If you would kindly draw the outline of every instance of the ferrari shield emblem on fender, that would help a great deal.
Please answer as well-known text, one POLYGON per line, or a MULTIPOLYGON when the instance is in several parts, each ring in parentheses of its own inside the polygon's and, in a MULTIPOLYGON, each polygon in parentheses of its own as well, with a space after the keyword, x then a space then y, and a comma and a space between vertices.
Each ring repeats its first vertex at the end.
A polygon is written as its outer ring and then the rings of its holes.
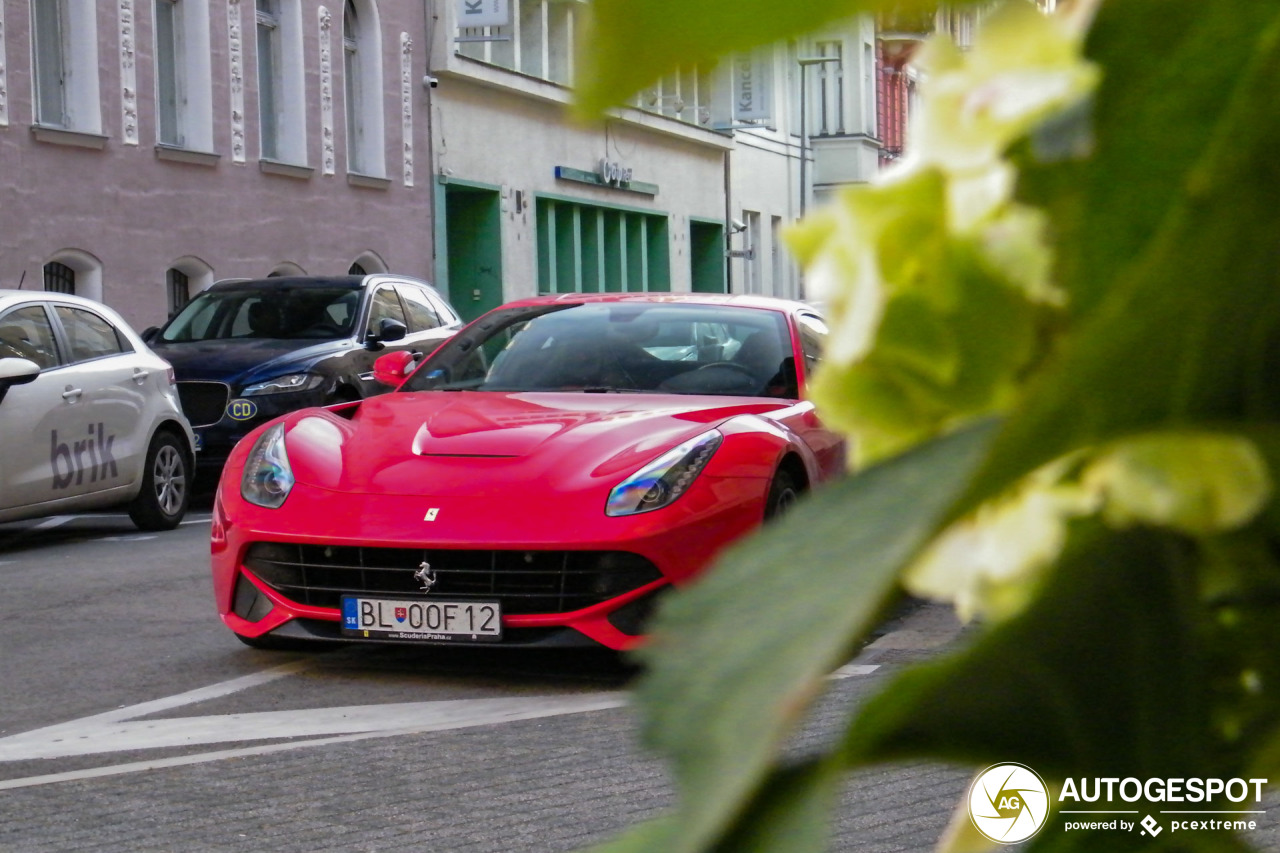
POLYGON ((430 564, 424 560, 412 577, 422 584, 421 591, 428 594, 432 588, 436 583, 438 579, 432 571, 430 564))

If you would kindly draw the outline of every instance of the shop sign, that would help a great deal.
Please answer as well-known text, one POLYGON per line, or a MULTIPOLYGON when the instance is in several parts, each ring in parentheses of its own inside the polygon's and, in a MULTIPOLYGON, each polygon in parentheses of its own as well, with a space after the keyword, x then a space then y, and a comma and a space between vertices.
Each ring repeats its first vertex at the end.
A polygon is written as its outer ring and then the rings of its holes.
POLYGON ((510 22, 510 0, 457 0, 458 27, 463 28, 507 26, 510 22))
POLYGON ((772 88, 772 58, 767 52, 759 51, 735 56, 732 66, 733 98, 733 117, 735 122, 769 122, 772 118, 771 92, 772 88))

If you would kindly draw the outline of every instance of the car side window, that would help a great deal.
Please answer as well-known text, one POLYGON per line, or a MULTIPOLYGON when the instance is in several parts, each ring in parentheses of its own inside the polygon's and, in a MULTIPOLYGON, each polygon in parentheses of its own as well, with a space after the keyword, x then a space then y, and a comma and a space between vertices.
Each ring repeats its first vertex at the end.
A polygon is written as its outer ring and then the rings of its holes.
POLYGON ((70 349, 70 361, 74 363, 117 354, 133 349, 110 323, 95 313, 87 310, 57 304, 55 309, 67 338, 70 349))
POLYGON ((410 320, 409 327, 411 331, 421 331, 436 328, 443 324, 437 310, 425 292, 416 286, 402 284, 397 287, 407 309, 410 320))
POLYGON ((379 288, 374 294, 370 304, 369 319, 366 328, 366 334, 379 334, 379 323, 384 319, 392 319, 409 325, 405 316, 404 311, 393 287, 387 285, 379 288))
POLYGON ((807 314, 801 314, 796 317, 799 329, 802 349, 804 353, 806 375, 810 375, 821 361, 822 352, 828 332, 827 326, 823 320, 815 315, 807 314))
POLYGON ((56 366, 58 359, 53 330, 44 308, 38 304, 14 309, 0 317, 0 357, 17 357, 31 360, 44 369, 56 366))

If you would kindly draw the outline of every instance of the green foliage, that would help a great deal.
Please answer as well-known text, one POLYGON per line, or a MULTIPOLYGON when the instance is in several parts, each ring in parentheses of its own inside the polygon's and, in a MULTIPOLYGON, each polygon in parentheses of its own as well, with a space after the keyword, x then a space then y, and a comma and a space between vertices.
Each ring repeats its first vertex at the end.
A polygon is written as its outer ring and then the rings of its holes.
MULTIPOLYGON (((1280 776, 1280 515, 1271 487, 1280 469, 1280 173, 1280 115, 1269 94, 1280 73, 1280 1, 1216 5, 1196 0, 1110 0, 1101 6, 1084 46, 1101 79, 1089 102, 1002 137, 998 154, 1019 169, 1014 196, 988 205, 972 225, 906 208, 932 178, 854 193, 796 238, 797 252, 847 300, 832 338, 844 361, 819 376, 827 413, 861 434, 912 447, 810 497, 791 516, 729 552, 714 570, 661 609, 636 697, 647 742, 671 759, 681 798, 676 812, 619 840, 611 849, 793 851, 819 845, 841 770, 876 761, 928 756, 972 765, 1024 761, 1049 778, 1280 776), (1045 465, 1063 484, 1086 491, 1095 471, 1112 477, 1089 500, 1130 500, 1103 510, 1087 501, 1063 517, 1065 547, 1049 567, 1016 576, 1026 592, 1022 611, 986 624, 972 647, 904 673, 852 718, 838 750, 798 767, 775 767, 779 747, 823 686, 823 675, 859 646, 931 541, 990 500, 1022 488, 1045 465), (1044 213, 1051 256, 1038 252, 1022 230, 1016 244, 995 244, 981 223, 1027 226, 1031 210, 1044 213), (1044 296, 1039 265, 1049 256, 1061 306, 1044 296), (882 289, 865 289, 867 252, 876 252, 882 289), (859 327, 858 301, 872 293, 876 323, 859 327), (1003 421, 958 428, 984 413, 1001 412, 1003 421), (922 229, 905 237, 893 225, 922 229)), ((667 0, 596 0, 597 27, 584 103, 593 109, 615 102, 676 66, 778 38, 887 3, 701 4, 696 10, 667 0), (654 49, 639 56, 623 53, 611 30, 654 49)), ((1230 835, 1061 832, 1059 816, 1031 842, 1034 851, 1150 850, 1243 851, 1249 847, 1230 835)), ((933 66, 940 79, 963 61, 941 50, 933 66)), ((959 95, 951 119, 965 115, 959 95)))
MULTIPOLYGON (((734 52, 811 31, 822 24, 888 5, 870 0, 808 0, 802 3, 780 3, 775 0, 701 0, 695 5, 683 0, 594 0, 578 63, 578 101, 583 115, 592 115, 620 102, 676 68, 709 65, 734 52)), ((927 9, 937 5, 920 0, 908 0, 891 5, 903 11, 927 9)))

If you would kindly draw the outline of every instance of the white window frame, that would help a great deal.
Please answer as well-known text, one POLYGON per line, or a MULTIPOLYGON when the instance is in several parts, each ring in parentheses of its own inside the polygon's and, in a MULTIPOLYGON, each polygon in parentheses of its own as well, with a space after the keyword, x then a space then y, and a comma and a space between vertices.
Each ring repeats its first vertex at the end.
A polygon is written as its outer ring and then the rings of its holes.
POLYGON ((267 0, 272 9, 264 11, 255 7, 255 49, 258 53, 256 66, 259 97, 260 159, 299 166, 307 166, 305 78, 303 60, 303 38, 300 0, 267 0), (269 70, 264 74, 262 50, 264 28, 271 31, 266 45, 271 52, 269 70))
POLYGON ((381 31, 377 7, 373 0, 345 0, 343 7, 344 105, 346 116, 347 165, 350 173, 380 178, 386 177, 384 112, 382 108, 383 78, 381 31), (354 10, 356 20, 355 33, 348 31, 348 6, 354 10))
POLYGON ((50 256, 42 263, 41 268, 52 262, 61 263, 75 272, 75 294, 100 302, 104 301, 102 289, 102 262, 92 254, 78 249, 63 249, 50 256))
POLYGON ((153 0, 153 30, 156 39, 155 54, 156 138, 159 145, 204 152, 213 152, 212 81, 210 38, 210 20, 208 0, 153 0), (173 16, 173 55, 167 61, 160 42, 160 19, 162 6, 169 7, 173 16), (171 108, 164 97, 165 80, 170 80, 175 98, 171 108), (175 112, 169 119, 173 127, 173 136, 165 138, 166 113, 170 108, 175 112))
POLYGON ((31 0, 32 100, 36 126, 100 135, 102 130, 97 23, 97 7, 93 0, 31 0), (36 9, 54 12, 57 33, 38 30, 36 9), (57 97, 47 89, 54 84, 60 89, 57 97))

